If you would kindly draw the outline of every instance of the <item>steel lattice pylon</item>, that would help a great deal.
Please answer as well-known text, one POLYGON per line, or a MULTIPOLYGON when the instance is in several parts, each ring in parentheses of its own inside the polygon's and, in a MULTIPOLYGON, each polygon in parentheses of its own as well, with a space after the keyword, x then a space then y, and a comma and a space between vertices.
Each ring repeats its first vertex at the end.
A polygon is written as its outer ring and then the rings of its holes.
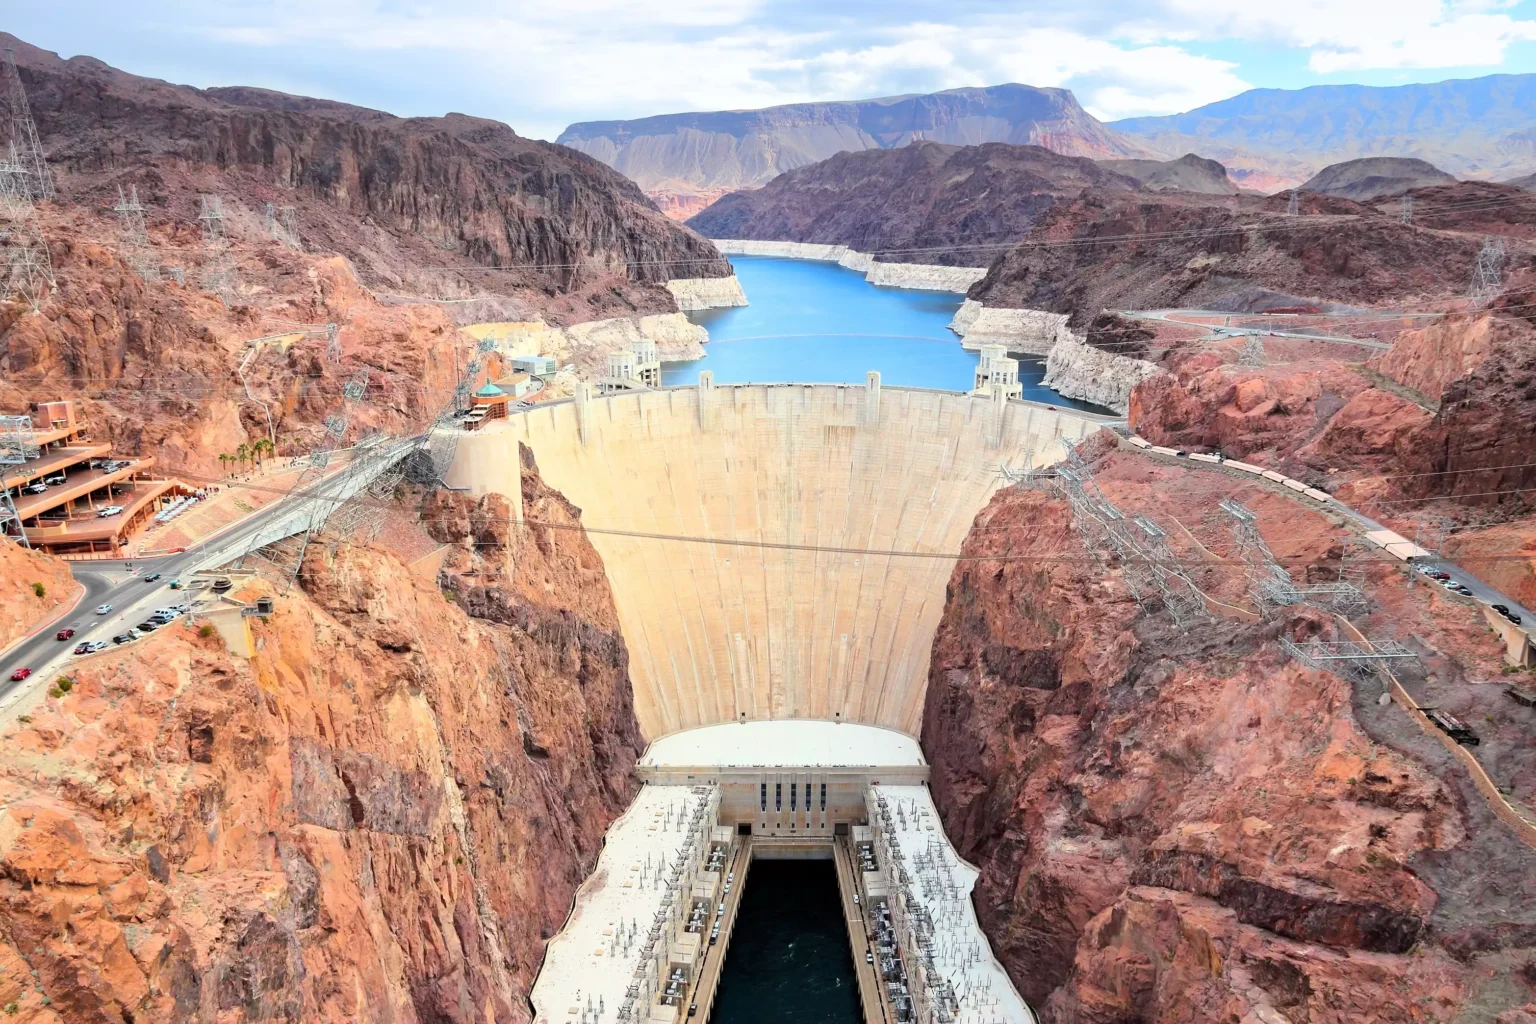
POLYGON ((1281 647, 1289 654, 1310 667, 1357 680, 1365 680, 1374 675, 1377 669, 1390 661, 1415 659, 1418 655, 1395 639, 1348 641, 1325 641, 1315 638, 1299 641, 1282 636, 1279 641, 1281 647))
POLYGON ((1267 357, 1262 339, 1256 332, 1248 335, 1240 351, 1238 360, 1239 364, 1244 366, 1261 367, 1267 365, 1267 357))
POLYGON ((1469 298, 1473 306, 1484 306, 1498 295, 1502 288, 1502 272, 1506 251, 1503 240, 1488 236, 1477 256, 1469 298))
POLYGON ((1332 608, 1343 613, 1354 613, 1367 607, 1363 588, 1363 566, 1350 567, 1348 562, 1342 565, 1339 580, 1327 583, 1297 584, 1277 560, 1263 539, 1257 527, 1257 515, 1236 499, 1221 499, 1220 508, 1232 518, 1231 528, 1239 559, 1243 562, 1251 596, 1261 610, 1306 603, 1332 608))
POLYGON ((222 197, 215 195, 201 195, 198 220, 201 227, 206 256, 200 274, 202 287, 227 303, 235 297, 238 289, 238 278, 229 249, 222 197))
POLYGON ((55 198, 53 179, 43 151, 16 63, 14 49, 8 47, 5 52, 5 71, 7 78, 8 115, 10 139, 15 148, 26 177, 28 194, 35 200, 55 198))
POLYGON ((117 185, 118 202, 114 209, 120 217, 126 248, 125 259, 144 281, 158 280, 160 275, 158 262, 147 249, 149 243, 145 219, 145 208, 137 195, 136 185, 130 185, 130 191, 125 195, 122 186, 117 185))
POLYGON ((1111 552, 1118 558, 1127 587, 1142 606, 1155 594, 1181 629, 1209 616, 1203 596, 1167 543, 1165 532, 1145 515, 1129 521, 1099 489, 1088 466, 1070 443, 1063 442, 1068 452, 1062 466, 1058 468, 1057 479, 1072 509, 1073 517, 1090 550, 1096 555, 1111 552))
POLYGON ((43 303, 56 286, 49 250, 44 242, 27 231, 7 231, 0 238, 7 244, 0 252, 0 279, 3 283, 3 298, 16 298, 30 306, 34 312, 40 311, 43 303))
POLYGON ((31 215, 34 210, 29 173, 21 161, 14 142, 10 142, 4 159, 0 159, 0 215, 9 220, 21 220, 31 215))

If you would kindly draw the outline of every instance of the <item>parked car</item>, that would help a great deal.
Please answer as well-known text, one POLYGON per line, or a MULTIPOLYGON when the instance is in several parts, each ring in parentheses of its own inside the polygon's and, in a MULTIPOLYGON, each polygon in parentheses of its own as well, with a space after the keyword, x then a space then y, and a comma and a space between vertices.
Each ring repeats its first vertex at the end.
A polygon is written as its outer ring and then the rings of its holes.
POLYGON ((67 627, 59 630, 56 634, 56 640, 61 641, 66 641, 72 638, 77 633, 74 628, 67 627))
POLYGON ((1507 606, 1503 604, 1493 604, 1489 606, 1496 612, 1502 615, 1506 616, 1509 614, 1509 610, 1507 606))
POLYGON ((177 590, 181 589, 183 585, 179 579, 174 579, 168 582, 168 586, 170 589, 177 590))
POLYGON ((51 486, 59 486, 67 483, 67 477, 62 473, 44 478, 44 483, 51 486))
POLYGON ((866 951, 866 964, 872 965, 874 961, 873 955, 871 951, 866 951))
POLYGON ((162 573, 155 572, 147 575, 143 578, 146 583, 151 583, 156 582, 162 578, 162 573))
POLYGON ((76 646, 74 650, 74 654, 79 655, 94 653, 106 649, 109 645, 104 641, 87 641, 76 646))
POLYGON ((122 513, 125 509, 121 506, 113 505, 108 505, 97 511, 97 516, 101 518, 108 518, 122 513))
POLYGON ((113 610, 113 606, 109 603, 104 603, 95 607, 95 614, 100 615, 104 615, 108 614, 113 610))
POLYGON ((142 633, 147 633, 152 632, 157 628, 159 624, 152 621, 146 621, 139 624, 134 628, 142 633))
POLYGON ((20 681, 29 677, 32 673, 32 669, 28 667, 24 667, 14 670, 10 677, 11 681, 20 681))
POLYGON ((1511 613, 1506 616, 1512 624, 1521 625, 1522 621, 1521 616, 1515 613, 1511 613))
POLYGON ((1464 585, 1458 585, 1452 589, 1453 591, 1465 597, 1472 597, 1473 593, 1469 588, 1464 585))
POLYGON ((119 645, 126 644, 131 642, 139 637, 129 633, 115 635, 112 639, 113 643, 119 645))
POLYGON ((44 482, 38 481, 22 487, 22 492, 28 494, 40 494, 48 491, 48 485, 44 482))

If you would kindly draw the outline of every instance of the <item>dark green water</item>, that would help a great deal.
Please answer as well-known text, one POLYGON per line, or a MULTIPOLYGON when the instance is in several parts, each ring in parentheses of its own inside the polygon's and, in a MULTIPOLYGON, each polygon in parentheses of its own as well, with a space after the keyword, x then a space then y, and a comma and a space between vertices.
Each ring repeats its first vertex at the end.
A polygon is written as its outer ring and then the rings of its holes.
POLYGON ((861 1014, 857 981, 842 913, 833 861, 769 861, 753 862, 709 1024, 860 1024, 861 1014))

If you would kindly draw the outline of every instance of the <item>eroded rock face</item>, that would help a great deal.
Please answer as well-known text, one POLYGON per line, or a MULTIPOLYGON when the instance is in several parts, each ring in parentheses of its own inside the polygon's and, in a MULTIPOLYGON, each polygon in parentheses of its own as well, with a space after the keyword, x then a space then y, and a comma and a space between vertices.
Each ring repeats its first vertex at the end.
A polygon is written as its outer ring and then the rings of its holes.
MULTIPOLYGON (((937 804, 959 852, 981 868, 975 906, 994 948, 1023 994, 1051 1022, 1209 1021, 1326 1022, 1449 1020, 1473 993, 1495 1013, 1521 1006, 1530 996, 1513 971, 1529 942, 1505 930, 1478 951, 1466 941, 1480 858, 1469 851, 1462 799, 1423 764, 1373 740, 1355 719, 1349 683, 1285 659, 1271 641, 1277 629, 1317 629, 1308 612, 1271 624, 1223 620, 1186 634, 1139 612, 1117 576, 1087 560, 1064 502, 1042 491, 1001 491, 978 518, 953 576, 934 648, 922 736, 937 804), (1483 979, 1502 969, 1510 992, 1488 1001, 1483 979), (1481 953, 1507 946, 1501 969, 1476 961, 1481 953)), ((1115 469, 1106 485, 1125 498, 1135 478, 1115 469)), ((1514 842, 1514 862, 1536 866, 1536 854, 1514 842)))
MULTIPOLYGON (((578 529, 523 543, 484 528, 497 509, 465 510, 484 540, 471 557, 494 587, 455 600, 378 549, 313 545, 300 589, 278 596, 275 615, 253 625, 258 653, 245 662, 185 624, 160 631, 142 644, 81 664, 73 691, 12 731, 0 780, 0 1004, 14 1003, 21 1021, 527 1021, 526 997, 548 936, 557 931, 579 882, 595 862, 603 832, 636 791, 631 768, 640 747, 622 640, 599 558, 578 529)), ((531 470, 527 484, 547 522, 575 513, 547 494, 531 470)))

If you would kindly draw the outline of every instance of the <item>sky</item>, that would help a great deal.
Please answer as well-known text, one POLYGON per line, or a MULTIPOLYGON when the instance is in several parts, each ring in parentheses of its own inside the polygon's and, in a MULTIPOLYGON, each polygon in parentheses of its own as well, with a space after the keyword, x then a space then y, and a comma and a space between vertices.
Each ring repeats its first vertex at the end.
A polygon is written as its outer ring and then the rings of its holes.
POLYGON ((85 53, 132 73, 198 86, 253 85, 419 116, 455 111, 503 120, 524 136, 553 140, 568 123, 687 111, 749 108, 812 100, 854 99, 1010 82, 1070 88, 1090 112, 1103 119, 1179 112, 1253 88, 1358 82, 1375 86, 1536 71, 1536 0, 1033 0, 1026 2, 875 0, 562 0, 543 2, 364 0, 231 0, 137 4, 120 0, 51 0, 8 10, 3 29, 67 57, 85 53))

